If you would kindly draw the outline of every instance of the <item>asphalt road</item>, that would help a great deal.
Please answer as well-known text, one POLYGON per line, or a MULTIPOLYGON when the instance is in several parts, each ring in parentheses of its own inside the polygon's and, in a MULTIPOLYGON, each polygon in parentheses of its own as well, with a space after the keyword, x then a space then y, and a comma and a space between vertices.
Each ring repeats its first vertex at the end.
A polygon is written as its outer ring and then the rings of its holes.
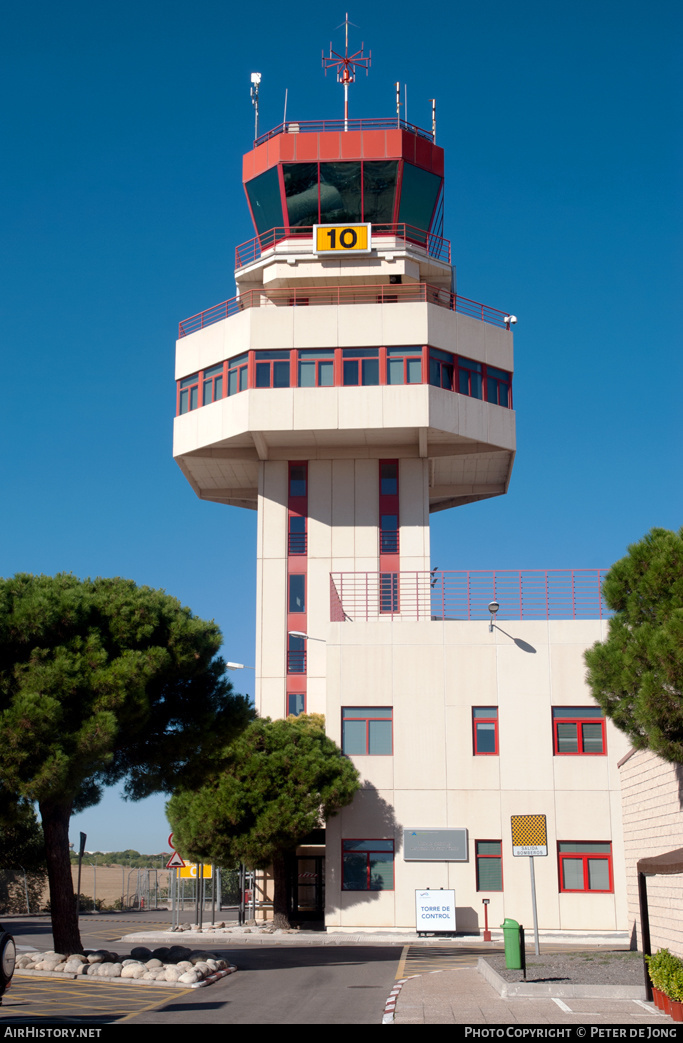
MULTIPOLYGON (((0 1025, 16 1024, 143 1025, 185 1024, 208 1025, 264 1024, 380 1024, 385 1003, 392 988, 403 948, 401 943, 381 945, 288 946, 281 944, 270 946, 264 945, 214 949, 240 969, 231 975, 206 988, 191 990, 163 990, 151 987, 118 985, 92 988, 89 980, 67 981, 30 978, 17 974, 0 1013, 0 1025)), ((110 947, 120 952, 130 948, 118 940, 125 934, 169 926, 166 911, 137 914, 107 914, 81 917, 82 940, 86 948, 110 947)), ((14 935, 18 945, 45 949, 53 947, 48 918, 6 918, 3 923, 14 935)))

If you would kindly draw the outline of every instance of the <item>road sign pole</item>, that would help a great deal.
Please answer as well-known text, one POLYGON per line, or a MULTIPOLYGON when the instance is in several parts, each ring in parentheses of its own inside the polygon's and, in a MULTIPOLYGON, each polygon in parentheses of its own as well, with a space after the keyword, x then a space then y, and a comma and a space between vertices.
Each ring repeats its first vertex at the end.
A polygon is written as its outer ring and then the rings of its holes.
POLYGON ((533 913, 535 951, 535 955, 540 955, 538 926, 536 896, 534 861, 534 856, 529 856, 533 913))

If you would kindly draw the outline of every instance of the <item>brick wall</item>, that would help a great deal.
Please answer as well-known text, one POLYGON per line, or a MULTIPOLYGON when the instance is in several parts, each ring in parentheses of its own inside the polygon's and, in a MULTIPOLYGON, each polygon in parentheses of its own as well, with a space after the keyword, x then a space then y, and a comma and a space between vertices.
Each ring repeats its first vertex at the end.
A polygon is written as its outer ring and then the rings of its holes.
MULTIPOLYGON (((620 763, 623 821, 629 924, 638 948, 642 948, 639 911, 636 863, 640 858, 650 857, 683 847, 683 766, 665 762, 649 751, 631 751, 620 763)), ((683 875, 647 877, 647 885, 652 952, 665 947, 683 958, 683 875)))

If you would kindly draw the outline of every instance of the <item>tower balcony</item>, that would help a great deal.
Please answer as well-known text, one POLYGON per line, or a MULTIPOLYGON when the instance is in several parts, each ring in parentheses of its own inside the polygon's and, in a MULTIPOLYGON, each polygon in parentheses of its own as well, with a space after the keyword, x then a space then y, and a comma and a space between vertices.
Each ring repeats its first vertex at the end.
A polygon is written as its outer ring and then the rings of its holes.
POLYGON ((416 572, 404 571, 393 573, 365 572, 336 572, 330 574, 330 622, 426 621, 490 620, 489 603, 499 602, 497 620, 590 620, 610 618, 612 614, 604 600, 601 587, 608 570, 582 569, 578 570, 527 570, 416 572))

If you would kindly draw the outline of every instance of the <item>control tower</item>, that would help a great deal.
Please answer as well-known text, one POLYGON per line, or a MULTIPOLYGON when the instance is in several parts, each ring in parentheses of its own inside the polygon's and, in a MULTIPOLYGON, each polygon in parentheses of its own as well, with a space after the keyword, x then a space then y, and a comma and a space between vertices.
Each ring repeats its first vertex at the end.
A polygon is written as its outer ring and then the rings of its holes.
POLYGON ((256 702, 260 714, 276 717, 303 711, 326 713, 326 646, 330 621, 353 617, 362 593, 365 612, 382 619, 430 619, 429 514, 506 493, 515 451, 515 417, 512 407, 513 348, 509 314, 458 295, 450 243, 442 236, 444 153, 430 132, 396 118, 348 119, 285 123, 259 136, 243 161, 243 184, 256 237, 235 249, 236 296, 180 323, 176 360, 177 399, 173 455, 199 498, 258 511, 256 702))

